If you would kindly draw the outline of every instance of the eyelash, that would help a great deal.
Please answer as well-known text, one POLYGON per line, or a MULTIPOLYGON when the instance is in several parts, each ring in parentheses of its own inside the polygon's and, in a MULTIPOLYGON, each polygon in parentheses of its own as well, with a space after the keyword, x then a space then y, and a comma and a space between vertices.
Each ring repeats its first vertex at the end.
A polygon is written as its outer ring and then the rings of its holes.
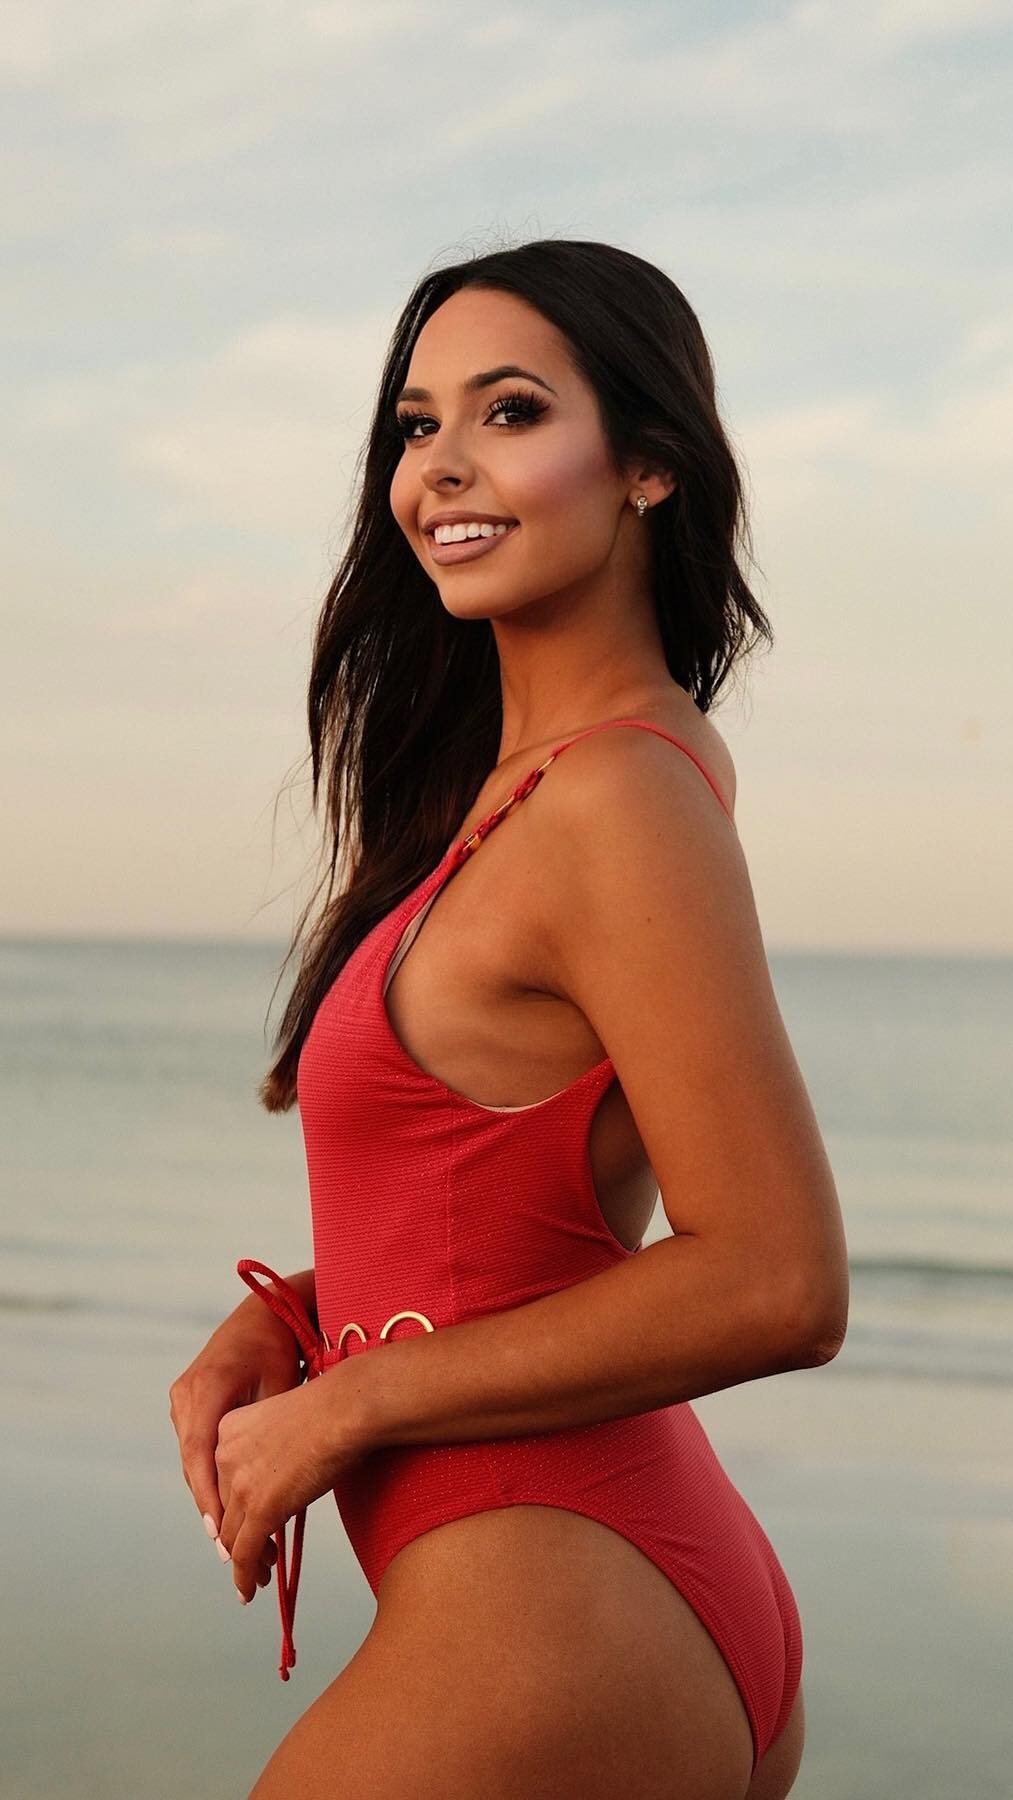
MULTIPOLYGON (((490 409, 488 418, 510 411, 519 412, 522 416, 520 424, 525 425, 533 422, 546 411, 549 403, 529 390, 516 390, 499 398, 490 409)), ((419 443, 427 433, 415 438, 411 434, 417 424, 428 420, 431 416, 417 411, 407 409, 396 413, 396 430, 406 443, 419 443)), ((515 424, 506 424, 496 429, 511 430, 517 428, 515 424)))

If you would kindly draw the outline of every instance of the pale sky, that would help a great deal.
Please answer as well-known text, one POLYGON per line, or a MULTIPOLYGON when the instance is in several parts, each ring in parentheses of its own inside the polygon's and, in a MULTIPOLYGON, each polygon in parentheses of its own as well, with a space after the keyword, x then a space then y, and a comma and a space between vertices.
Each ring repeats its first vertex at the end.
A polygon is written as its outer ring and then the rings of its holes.
POLYGON ((758 567, 749 578, 777 633, 712 713, 738 765, 737 819, 768 948, 1013 951, 1013 584, 1008 499, 1013 473, 1013 299, 1009 138, 1013 5, 982 0, 850 0, 846 3, 513 5, 362 3, 8 0, 1 25, 4 375, 2 464, 4 872, 0 932, 286 940, 314 864, 304 712, 312 626, 340 552, 351 478, 392 324, 419 275, 458 256, 548 233, 616 242, 664 267, 697 311, 716 362, 721 412, 745 476, 758 567))

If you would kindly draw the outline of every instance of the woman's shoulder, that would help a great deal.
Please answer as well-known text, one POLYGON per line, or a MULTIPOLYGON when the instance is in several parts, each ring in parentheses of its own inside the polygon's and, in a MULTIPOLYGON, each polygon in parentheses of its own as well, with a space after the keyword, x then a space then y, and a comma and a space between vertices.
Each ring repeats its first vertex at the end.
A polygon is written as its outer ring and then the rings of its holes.
MULTIPOLYGON (((711 718, 691 704, 692 715, 687 724, 684 739, 697 753, 717 782, 730 812, 734 812, 736 792, 736 772, 733 757, 725 739, 711 718)), ((674 735, 680 736, 678 728, 673 726, 674 735)))
POLYGON ((736 773, 731 751, 715 724, 688 698, 633 715, 643 725, 656 728, 644 730, 616 720, 570 739, 555 771, 560 803, 595 804, 623 804, 639 795, 639 805, 650 812, 655 781, 665 787, 671 780, 693 788, 700 779, 692 774, 693 761, 712 782, 729 815, 735 814, 736 773))
POLYGON ((655 947, 660 959, 698 954, 684 934, 693 919, 709 920, 720 936, 719 916, 731 932, 749 932, 752 899, 745 859, 732 814, 735 776, 730 754, 716 729, 692 704, 658 707, 630 716, 657 729, 643 730, 614 720, 568 739, 521 813, 519 848, 524 850, 527 937, 537 948, 537 965, 528 985, 582 1003, 568 984, 594 944, 596 954, 624 956, 647 927, 669 935, 655 947))
POLYGON ((698 714, 705 731, 705 740, 701 753, 718 782, 730 811, 734 813, 736 793, 736 771, 732 754, 725 739, 716 726, 706 715, 698 714))

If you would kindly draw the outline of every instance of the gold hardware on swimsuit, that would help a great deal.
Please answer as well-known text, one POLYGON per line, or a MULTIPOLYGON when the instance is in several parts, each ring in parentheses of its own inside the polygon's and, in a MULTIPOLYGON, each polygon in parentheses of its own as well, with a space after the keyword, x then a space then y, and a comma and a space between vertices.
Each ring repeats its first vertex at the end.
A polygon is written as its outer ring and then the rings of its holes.
MULTIPOLYGON (((412 1319, 418 1321, 428 1332, 435 1329, 431 1320, 423 1313, 411 1310, 405 1310, 392 1315, 385 1323, 379 1334, 380 1341, 386 1341, 389 1333, 394 1325, 403 1319, 412 1319)), ((341 1352, 346 1336, 353 1331, 358 1334, 363 1345, 368 1342, 368 1333, 357 1322, 349 1321, 342 1327, 337 1339, 336 1349, 341 1352)), ((332 1349, 325 1333, 321 1331, 321 1336, 327 1349, 332 1349)))
POLYGON ((363 1328, 355 1322, 350 1322, 345 1324, 342 1328, 337 1341, 337 1348, 341 1350, 346 1334, 353 1331, 358 1333, 363 1343, 367 1342, 367 1335, 363 1328))
POLYGON ((424 1325, 425 1329, 431 1331, 435 1329, 432 1323, 423 1313, 412 1311, 403 1311, 394 1315, 386 1322, 379 1335, 381 1340, 385 1340, 392 1326, 402 1319, 415 1319, 424 1325))
POLYGON ((554 751, 545 762, 530 772, 515 791, 465 838, 460 842, 460 849, 467 851, 481 843, 495 822, 526 796, 555 759, 559 751, 554 751))

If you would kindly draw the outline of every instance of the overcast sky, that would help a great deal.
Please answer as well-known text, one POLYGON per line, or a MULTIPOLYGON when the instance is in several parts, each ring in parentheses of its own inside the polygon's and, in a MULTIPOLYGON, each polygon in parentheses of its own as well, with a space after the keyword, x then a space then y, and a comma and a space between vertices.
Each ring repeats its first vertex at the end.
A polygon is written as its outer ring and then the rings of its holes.
POLYGON ((0 30, 5 364, 2 447, 4 880, 0 930, 57 934, 287 939, 317 844, 304 768, 304 700, 312 626, 339 552, 351 477, 391 326, 419 275, 460 255, 547 233, 614 242, 657 262, 677 281, 699 316, 716 362, 720 407, 746 475, 757 561, 752 582, 778 637, 713 714, 738 764, 738 821, 768 948, 1013 950, 1013 586, 1008 499, 1013 471, 1013 307, 1009 117, 1013 6, 978 0, 848 0, 847 4, 638 5, 362 3, 8 0, 0 30))

